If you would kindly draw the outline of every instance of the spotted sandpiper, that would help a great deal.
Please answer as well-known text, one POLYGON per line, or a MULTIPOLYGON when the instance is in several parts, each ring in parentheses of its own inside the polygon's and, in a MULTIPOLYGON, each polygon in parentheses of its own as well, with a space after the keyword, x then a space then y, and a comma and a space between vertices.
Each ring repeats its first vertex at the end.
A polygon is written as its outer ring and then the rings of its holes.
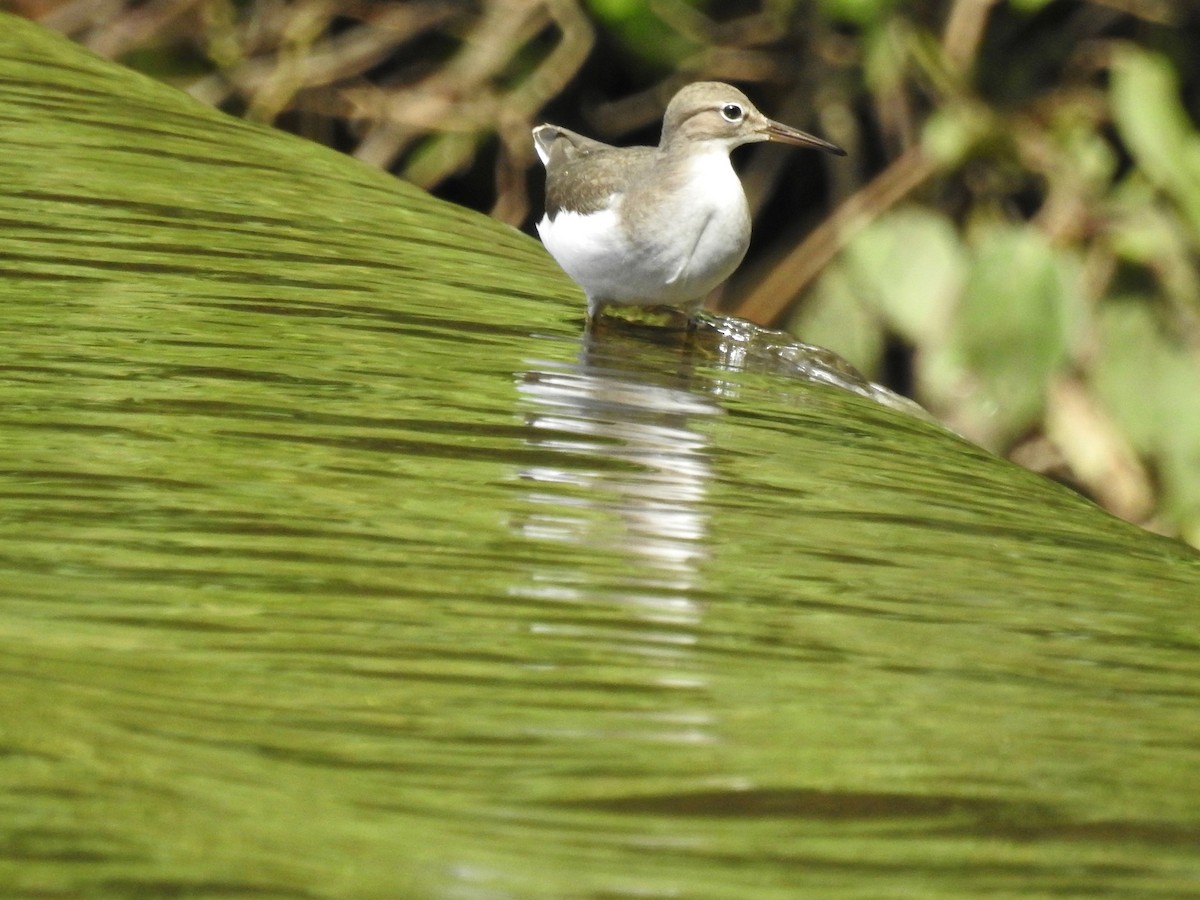
POLYGON ((732 149, 743 144, 771 140, 846 155, 838 146, 767 118, 738 89, 719 82, 699 82, 683 87, 667 105, 659 147, 617 148, 548 123, 533 129, 535 148, 547 171, 546 210, 537 230, 550 253, 587 294, 589 319, 595 318, 606 305, 682 307, 693 313, 709 292, 729 276, 744 258, 750 239, 750 215, 742 186, 728 159, 732 149))

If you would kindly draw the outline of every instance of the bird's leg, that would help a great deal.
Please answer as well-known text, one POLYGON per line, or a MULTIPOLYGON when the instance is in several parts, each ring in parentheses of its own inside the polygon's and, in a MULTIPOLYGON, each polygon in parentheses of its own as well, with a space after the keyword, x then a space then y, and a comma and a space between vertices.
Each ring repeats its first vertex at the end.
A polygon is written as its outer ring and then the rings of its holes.
POLYGON ((604 300, 588 294, 587 299, 587 320, 589 324, 598 320, 606 304, 604 300))

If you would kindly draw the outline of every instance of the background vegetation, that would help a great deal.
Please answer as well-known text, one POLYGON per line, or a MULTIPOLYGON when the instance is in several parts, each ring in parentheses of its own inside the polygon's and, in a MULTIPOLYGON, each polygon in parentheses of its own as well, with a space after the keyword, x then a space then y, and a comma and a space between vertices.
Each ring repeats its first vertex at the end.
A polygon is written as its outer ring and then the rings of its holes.
POLYGON ((1074 485, 1117 514, 1200 545, 1200 132, 1200 12, 1190 0, 965 0, 901 3, 896 0, 765 0, 756 4, 671 0, 412 0, 391 3, 345 0, 0 0, 0 5, 62 31, 100 53, 176 84, 209 104, 331 144, 453 200, 530 230, 540 203, 540 180, 528 135, 531 125, 548 119, 615 142, 655 143, 662 106, 680 84, 707 78, 737 82, 771 116, 830 138, 849 149, 848 161, 761 145, 738 158, 757 219, 753 255, 712 304, 837 350, 875 378, 908 393, 965 436, 1074 485))

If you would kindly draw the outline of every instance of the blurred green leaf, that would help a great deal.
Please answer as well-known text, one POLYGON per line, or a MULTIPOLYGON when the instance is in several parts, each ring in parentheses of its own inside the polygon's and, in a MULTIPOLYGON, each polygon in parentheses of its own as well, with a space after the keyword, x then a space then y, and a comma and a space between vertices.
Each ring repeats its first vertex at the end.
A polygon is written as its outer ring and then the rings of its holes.
POLYGON ((1040 11, 1051 3, 1053 0, 1009 0, 1009 5, 1020 12, 1031 15, 1040 11))
POLYGON ((898 209, 872 223, 851 241, 845 253, 845 260, 859 295, 882 313, 889 326, 909 342, 917 345, 938 339, 945 331, 952 308, 966 276, 968 267, 967 254, 952 222, 940 212, 913 206, 898 209))
POLYGON ((607 22, 619 22, 638 17, 646 12, 646 4, 641 0, 588 0, 588 7, 597 17, 607 22))
POLYGON ((1042 415, 1046 382, 1065 362, 1079 326, 1081 305, 1078 262, 1070 255, 1055 249, 1043 233, 1029 225, 992 225, 976 231, 970 267, 948 343, 934 348, 925 362, 922 381, 939 402, 966 402, 963 425, 977 438, 995 446, 1004 446, 1030 427, 1042 415))
POLYGON ((1161 333, 1154 310, 1154 297, 1140 295, 1128 296, 1102 306, 1098 320, 1099 352, 1095 369, 1095 384, 1101 399, 1121 424, 1127 436, 1140 452, 1150 455, 1159 453, 1178 413, 1165 404, 1162 387, 1179 376, 1179 362, 1161 333))
POLYGON ((820 0, 819 8, 823 15, 833 20, 862 27, 869 27, 883 24, 897 6, 899 0, 820 0))
POLYGON ((789 332, 803 336, 804 341, 833 350, 869 377, 879 377, 885 340, 879 317, 871 312, 863 301, 857 277, 850 271, 852 264, 844 261, 829 266, 788 326, 789 332))
POLYGON ((985 108, 967 103, 954 103, 940 108, 932 112, 922 128, 921 143, 922 149, 945 170, 957 168, 970 157, 978 146, 993 137, 994 119, 985 108))
POLYGON ((1161 253, 1164 244, 1173 242, 1180 225, 1165 214, 1161 204, 1155 204, 1156 193, 1152 185, 1138 172, 1125 178, 1111 196, 1116 214, 1111 221, 1106 236, 1115 253, 1127 261, 1144 266, 1152 266, 1161 253))
POLYGON ((1173 206, 1156 201, 1155 190, 1139 172, 1124 178, 1111 195, 1110 214, 1106 235, 1109 245, 1118 257, 1148 270, 1161 287, 1163 295, 1173 303, 1178 314, 1195 322, 1200 313, 1200 277, 1195 260, 1196 238, 1182 220, 1182 212, 1173 206))
POLYGON ((1050 132, 1053 139, 1057 158, 1051 177, 1067 175, 1096 194, 1104 194, 1112 183, 1119 166, 1117 155, 1110 141, 1096 127, 1093 110, 1083 101, 1065 100, 1054 109, 1050 132))
MULTIPOLYGON (((653 10, 651 4, 643 0, 587 0, 587 9, 615 35, 623 47, 640 60, 658 68, 672 69, 688 54, 696 51, 697 45, 677 31, 669 27, 653 10)), ((686 5, 703 8, 705 4, 693 1, 686 5)))
POLYGON ((1179 525, 1195 534, 1200 527, 1200 402, 1200 354, 1166 332, 1155 310, 1153 296, 1129 296, 1102 306, 1097 323, 1099 349, 1094 370, 1094 384, 1097 394, 1137 449, 1156 464, 1162 486, 1164 512, 1179 525))
POLYGON ((1175 70, 1166 58, 1158 54, 1127 47, 1116 56, 1112 70, 1111 95, 1114 120, 1122 138, 1139 167, 1154 184, 1171 195, 1184 211, 1193 231, 1200 234, 1200 138, 1180 99, 1180 87, 1175 70))

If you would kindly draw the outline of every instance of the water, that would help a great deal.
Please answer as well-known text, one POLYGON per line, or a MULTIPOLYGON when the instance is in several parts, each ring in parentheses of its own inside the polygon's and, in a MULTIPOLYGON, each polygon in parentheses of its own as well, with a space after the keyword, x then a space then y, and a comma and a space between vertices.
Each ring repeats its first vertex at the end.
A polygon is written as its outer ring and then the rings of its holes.
POLYGON ((706 326, 692 343, 668 333, 622 328, 583 334, 581 301, 532 242, 294 141, 216 118, 5 20, 0 43, 0 112, 11 142, 0 147, 0 326, 8 339, 0 374, 0 876, 10 897, 789 898, 799 896, 1200 896, 1198 555, 1146 534, 902 411, 807 378, 732 330, 706 326), (159 137, 124 130, 151 107, 159 137))

